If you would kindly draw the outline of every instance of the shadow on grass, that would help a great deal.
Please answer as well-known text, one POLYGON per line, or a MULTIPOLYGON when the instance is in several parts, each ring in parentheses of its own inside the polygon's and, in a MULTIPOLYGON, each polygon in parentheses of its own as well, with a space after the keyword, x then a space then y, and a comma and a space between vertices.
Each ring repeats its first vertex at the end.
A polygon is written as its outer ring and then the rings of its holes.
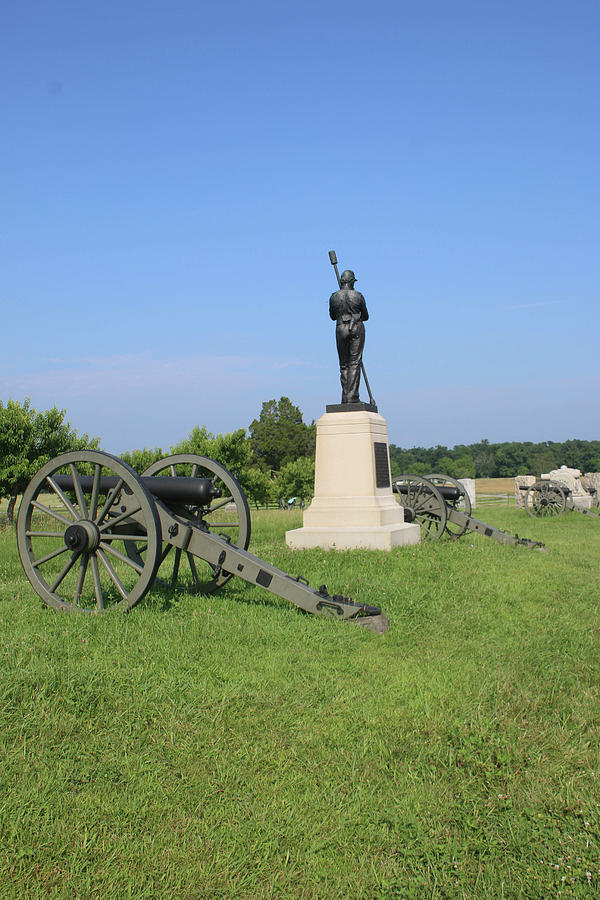
POLYGON ((214 591, 203 592, 187 590, 183 587, 172 586, 166 582, 157 580, 141 602, 145 609, 162 612, 167 611, 179 605, 185 600, 196 599, 204 601, 216 596, 221 600, 233 603, 241 603, 251 606, 264 606, 276 608, 294 605, 275 595, 265 592, 259 588, 254 590, 252 584, 241 583, 235 576, 228 583, 214 591))

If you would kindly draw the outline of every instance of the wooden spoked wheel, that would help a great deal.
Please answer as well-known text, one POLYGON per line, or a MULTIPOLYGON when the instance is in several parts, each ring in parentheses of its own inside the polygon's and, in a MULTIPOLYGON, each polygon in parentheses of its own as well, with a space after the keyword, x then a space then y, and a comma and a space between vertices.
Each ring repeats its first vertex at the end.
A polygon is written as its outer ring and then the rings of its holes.
POLYGON ((447 520, 447 514, 445 501, 435 485, 429 480, 419 476, 409 475, 403 475, 393 479, 393 489, 398 495, 398 502, 408 511, 407 520, 417 522, 426 536, 439 539, 444 532, 447 520))
MULTIPOLYGON (((444 498, 448 508, 459 510, 467 516, 471 514, 472 507, 469 495, 464 485, 457 480, 450 476, 439 474, 429 474, 426 479, 439 487, 449 487, 456 488, 459 492, 459 496, 455 499, 444 498)), ((463 535, 467 530, 467 522, 459 526, 447 518, 445 532, 452 538, 457 538, 463 535)))
POLYGON ((525 496, 525 507, 528 513, 533 517, 550 517, 560 515, 563 513, 566 507, 568 493, 562 485, 556 482, 541 480, 530 487, 525 496))
MULTIPOLYGON (((220 463, 210 458, 194 454, 178 454, 156 461, 144 471, 143 476, 176 477, 181 476, 210 479, 221 491, 221 495, 205 507, 182 505, 170 505, 171 511, 179 517, 221 536, 242 549, 248 549, 251 533, 250 512, 245 494, 236 478, 220 463)), ((187 552, 165 542, 159 565, 159 578, 171 587, 191 592, 210 593, 222 586, 232 577, 231 573, 222 571, 215 575, 209 564, 187 552)))
POLYGON ((152 497, 129 466, 110 454, 92 450, 82 450, 64 454, 45 464, 34 477, 24 492, 17 521, 17 544, 22 564, 32 586, 47 605, 59 610, 96 612, 111 608, 131 609, 143 598, 153 582, 159 561, 162 539, 158 514, 152 497))

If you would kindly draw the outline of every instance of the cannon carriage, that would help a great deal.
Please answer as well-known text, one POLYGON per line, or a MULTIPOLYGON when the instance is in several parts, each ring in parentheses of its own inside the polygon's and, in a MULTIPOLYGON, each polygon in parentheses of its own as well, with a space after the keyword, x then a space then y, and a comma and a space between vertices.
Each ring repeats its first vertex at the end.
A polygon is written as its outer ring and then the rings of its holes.
MULTIPOLYGON (((549 517, 558 516, 570 511, 576 511, 588 516, 598 518, 598 514, 576 504, 571 488, 563 482, 550 479, 540 479, 532 485, 521 485, 520 490, 525 493, 524 506, 529 515, 533 517, 549 517)), ((597 503, 596 497, 592 502, 597 503)))
POLYGON ((329 592, 324 584, 315 590, 300 576, 292 576, 248 552, 251 528, 248 503, 241 487, 232 474, 215 460, 191 454, 173 456, 157 461, 140 476, 118 457, 100 451, 78 450, 56 457, 39 470, 24 492, 17 521, 17 543, 22 565, 34 590, 48 606, 62 611, 97 612, 109 609, 130 610, 144 598, 156 580, 175 588, 210 593, 220 588, 235 575, 285 599, 305 611, 355 623, 383 634, 389 627, 388 618, 379 607, 356 603, 350 598, 329 592))
POLYGON ((478 533, 502 543, 527 547, 534 549, 546 549, 543 543, 514 535, 480 521, 471 516, 472 507, 468 493, 463 485, 452 477, 435 473, 424 477, 413 475, 403 475, 392 479, 392 487, 404 509, 405 522, 417 522, 420 526, 423 534, 434 539, 440 539, 444 534, 455 540, 469 531, 478 533))

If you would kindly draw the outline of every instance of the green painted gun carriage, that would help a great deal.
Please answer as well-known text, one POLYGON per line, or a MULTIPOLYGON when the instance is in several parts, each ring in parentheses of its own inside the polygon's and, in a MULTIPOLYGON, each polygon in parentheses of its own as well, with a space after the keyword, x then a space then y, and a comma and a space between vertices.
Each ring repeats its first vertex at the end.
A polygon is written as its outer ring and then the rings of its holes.
POLYGON ((129 610, 139 603, 157 580, 171 587, 209 594, 226 584, 234 575, 283 598, 305 611, 355 623, 383 634, 389 627, 387 616, 377 607, 356 603, 350 598, 328 592, 326 585, 313 589, 302 576, 294 577, 248 552, 251 526, 248 502, 236 478, 221 464, 208 458, 191 454, 174 455, 155 462, 141 476, 116 456, 91 449, 62 454, 41 467, 24 492, 17 521, 17 542, 22 565, 33 588, 48 606, 63 611, 97 612, 112 608, 129 610))
POLYGON ((439 539, 444 535, 453 538, 458 538, 468 532, 475 532, 502 543, 538 549, 545 549, 544 543, 513 535, 480 521, 471 516, 472 507, 468 493, 463 485, 452 477, 440 474, 432 474, 425 477, 410 475, 403 475, 392 479, 393 491, 398 494, 400 502, 404 508, 405 521, 418 523, 421 527, 422 533, 428 537, 439 539))
MULTIPOLYGON (((587 516, 598 518, 598 514, 584 507, 577 506, 571 488, 563 482, 549 479, 541 479, 530 486, 524 485, 520 486, 520 490, 525 493, 524 503, 526 511, 533 517, 547 517, 558 516, 570 511, 575 511, 587 516)), ((597 502, 597 497, 593 496, 593 502, 597 502)))

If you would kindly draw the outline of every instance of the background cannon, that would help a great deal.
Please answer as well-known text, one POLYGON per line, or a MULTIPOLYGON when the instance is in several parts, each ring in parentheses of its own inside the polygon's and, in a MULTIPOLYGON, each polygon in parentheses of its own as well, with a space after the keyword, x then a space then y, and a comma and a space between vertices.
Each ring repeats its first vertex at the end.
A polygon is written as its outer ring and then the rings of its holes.
POLYGON ((576 505, 571 490, 565 483, 547 479, 543 479, 530 486, 522 485, 520 490, 525 492, 525 508, 531 517, 548 517, 561 515, 566 511, 576 511, 585 515, 598 518, 598 514, 576 505))
POLYGON ((503 543, 542 549, 545 544, 508 533, 480 521, 471 516, 471 503, 467 492, 463 485, 452 477, 433 473, 426 478, 413 475, 403 475, 392 479, 393 491, 398 494, 405 513, 405 522, 418 522, 424 534, 439 540, 444 533, 453 538, 458 538, 470 530, 503 543))
POLYGON ((47 605, 59 610, 92 612, 112 608, 131 609, 144 598, 159 572, 161 580, 189 590, 214 591, 235 575, 287 600, 307 611, 353 622, 383 633, 390 625, 379 607, 359 604, 341 595, 330 595, 325 585, 315 590, 300 576, 295 578, 248 552, 250 518, 246 497, 234 476, 218 463, 200 456, 180 455, 159 460, 141 476, 117 457, 93 449, 64 453, 41 468, 24 491, 17 523, 17 542, 22 565, 33 588, 47 605))

